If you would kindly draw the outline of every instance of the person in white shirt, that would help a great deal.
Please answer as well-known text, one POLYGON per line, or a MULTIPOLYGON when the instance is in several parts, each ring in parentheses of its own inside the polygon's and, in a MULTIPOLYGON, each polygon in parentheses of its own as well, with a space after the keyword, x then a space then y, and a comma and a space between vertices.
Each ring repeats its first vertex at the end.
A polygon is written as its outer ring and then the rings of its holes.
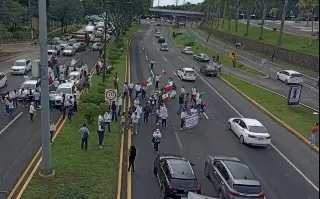
POLYGON ((136 133, 134 134, 138 134, 138 125, 140 117, 140 115, 136 112, 134 112, 131 117, 132 121, 132 130, 131 134, 136 133))
POLYGON ((63 83, 65 79, 64 73, 62 72, 61 72, 59 77, 60 83, 63 83))
POLYGON ((9 119, 12 120, 13 120, 14 116, 14 104, 12 99, 9 99, 8 107, 9 119))
POLYGON ((105 114, 101 113, 98 118, 98 143, 100 148, 102 148, 103 144, 104 136, 105 128, 105 124, 104 115, 105 114))
POLYGON ((134 106, 137 107, 140 103, 138 98, 137 97, 134 101, 134 106))
POLYGON ((191 116, 193 116, 198 114, 198 111, 193 105, 190 111, 191 116))
POLYGON ((185 121, 187 114, 185 110, 186 109, 182 109, 182 111, 180 115, 180 120, 181 118, 180 125, 180 130, 184 130, 185 126, 185 121))
POLYGON ((136 111, 139 115, 140 117, 143 111, 142 110, 142 106, 138 105, 136 108, 136 111))
POLYGON ((129 83, 128 86, 129 93, 129 97, 133 96, 132 95, 134 84, 133 83, 129 83))
POLYGON ((159 151, 159 145, 162 137, 161 133, 159 129, 158 129, 153 133, 153 136, 152 140, 154 145, 153 148, 158 154, 159 151))
POLYGON ((104 114, 105 128, 108 127, 108 131, 111 132, 111 122, 112 116, 110 110, 109 110, 104 114))
POLYGON ((160 116, 161 120, 162 128, 166 128, 167 126, 167 122, 168 112, 166 107, 164 106, 166 105, 162 105, 162 107, 160 109, 160 116))
POLYGON ((35 122, 34 121, 34 117, 36 112, 34 105, 34 102, 31 102, 29 108, 29 118, 31 123, 35 122))
POLYGON ((127 97, 129 93, 129 89, 128 84, 126 81, 123 86, 123 97, 127 97))
POLYGON ((180 90, 180 93, 184 95, 185 95, 185 89, 183 85, 180 90))
POLYGON ((51 121, 50 122, 50 143, 52 143, 53 136, 56 130, 55 124, 51 121))
POLYGON ((135 94, 136 94, 135 98, 139 98, 138 97, 141 92, 141 87, 140 83, 137 83, 135 86, 135 94))
POLYGON ((161 75, 156 74, 155 79, 155 89, 158 89, 159 87, 159 80, 160 82, 161 75))
POLYGON ((35 108, 38 109, 40 108, 40 98, 41 96, 37 89, 33 92, 33 95, 35 103, 35 108))

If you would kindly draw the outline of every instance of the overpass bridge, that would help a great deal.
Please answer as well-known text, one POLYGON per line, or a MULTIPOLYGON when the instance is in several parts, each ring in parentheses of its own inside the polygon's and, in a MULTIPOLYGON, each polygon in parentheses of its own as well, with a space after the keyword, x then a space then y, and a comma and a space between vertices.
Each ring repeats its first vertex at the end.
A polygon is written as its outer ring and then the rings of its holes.
POLYGON ((187 11, 181 10, 162 9, 155 8, 149 8, 149 13, 155 15, 165 16, 169 16, 175 18, 191 18, 193 19, 198 18, 202 18, 204 15, 204 13, 200 12, 187 11))

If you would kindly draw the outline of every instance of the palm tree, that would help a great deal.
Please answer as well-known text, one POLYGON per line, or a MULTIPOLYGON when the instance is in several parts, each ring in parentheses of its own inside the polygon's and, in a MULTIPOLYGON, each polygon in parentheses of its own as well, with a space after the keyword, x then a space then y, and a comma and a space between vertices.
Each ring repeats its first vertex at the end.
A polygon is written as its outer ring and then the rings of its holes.
POLYGON ((245 37, 248 36, 249 32, 250 21, 251 17, 251 8, 252 0, 246 0, 247 2, 247 8, 246 12, 247 18, 246 29, 246 33, 244 35, 245 37))
POLYGON ((240 10, 244 2, 241 0, 236 0, 236 4, 235 5, 236 9, 235 22, 235 32, 239 31, 238 30, 238 23, 240 12, 240 10))
POLYGON ((224 1, 223 12, 222 25, 222 29, 224 29, 224 24, 226 17, 227 9, 227 5, 228 7, 229 1, 227 0, 222 0, 221 3, 223 3, 224 1))
POLYGON ((285 19, 288 5, 288 0, 285 0, 282 11, 282 15, 280 29, 279 37, 278 42, 278 46, 281 46, 282 42, 283 31, 285 19))
POLYGON ((296 5, 299 9, 301 11, 306 14, 307 22, 306 26, 308 26, 309 22, 310 18, 311 19, 312 27, 312 34, 313 36, 314 26, 313 28, 314 23, 313 25, 314 8, 318 6, 318 3, 314 0, 299 0, 299 1, 296 5))
MULTIPOLYGON (((262 17, 260 33, 259 40, 263 40, 264 29, 266 14, 267 16, 268 3, 270 3, 270 0, 261 0, 258 2, 262 7, 262 17)), ((276 16, 276 14, 278 10, 278 8, 272 8, 269 13, 269 15, 276 16)))

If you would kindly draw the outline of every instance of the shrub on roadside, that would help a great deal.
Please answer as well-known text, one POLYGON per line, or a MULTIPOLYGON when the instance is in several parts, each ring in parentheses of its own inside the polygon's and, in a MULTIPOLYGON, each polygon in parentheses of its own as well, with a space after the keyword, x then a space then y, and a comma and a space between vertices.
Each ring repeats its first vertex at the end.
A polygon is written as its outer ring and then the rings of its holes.
POLYGON ((97 105, 93 103, 80 103, 79 106, 79 111, 84 118, 86 120, 87 124, 92 124, 97 116, 101 113, 99 105, 97 105))
POLYGON ((52 198, 55 199, 67 198, 70 199, 84 199, 86 198, 84 194, 82 193, 82 189, 76 186, 69 184, 65 184, 62 186, 58 186, 56 190, 56 191, 52 192, 54 193, 52 198))
POLYGON ((100 111, 103 113, 107 112, 109 109, 109 105, 105 102, 103 103, 101 103, 100 106, 100 111))
POLYGON ((102 103, 104 102, 104 94, 94 93, 90 93, 91 92, 87 93, 83 93, 80 98, 81 103, 86 103, 84 104, 89 103, 90 105, 90 103, 94 104, 98 106, 102 103))

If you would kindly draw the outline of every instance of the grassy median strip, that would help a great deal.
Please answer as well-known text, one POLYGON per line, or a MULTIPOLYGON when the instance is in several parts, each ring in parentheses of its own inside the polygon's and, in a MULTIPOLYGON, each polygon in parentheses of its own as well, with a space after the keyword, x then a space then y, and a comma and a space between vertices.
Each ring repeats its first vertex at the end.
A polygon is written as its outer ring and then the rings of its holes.
MULTIPOLYGON (((215 55, 219 54, 220 60, 224 67, 225 66, 232 67, 232 61, 230 57, 224 55, 213 49, 207 47, 202 44, 201 42, 196 41, 194 42, 193 43, 193 49, 195 53, 204 53, 212 57, 213 55, 217 56, 215 55)), ((236 63, 236 67, 235 68, 242 71, 252 75, 263 77, 266 75, 246 65, 240 63, 236 63)), ((183 34, 179 35, 175 38, 171 37, 172 40, 176 46, 181 47, 185 46, 185 44, 184 37, 187 36, 187 32, 186 34, 181 28, 179 29, 175 29, 176 33, 178 31, 182 33, 183 34)), ((173 30, 173 26, 169 26, 170 28, 170 33, 172 36, 173 30)))
MULTIPOLYGON (((61 131, 52 145, 52 163, 56 173, 56 177, 51 180, 43 180, 38 175, 34 175, 29 185, 23 194, 22 198, 39 199, 47 198, 60 199, 73 199, 90 198, 95 199, 116 198, 119 164, 119 159, 121 136, 120 127, 118 123, 111 123, 111 133, 105 132, 104 148, 99 148, 98 144, 97 127, 97 121, 98 114, 105 111, 107 105, 104 103, 104 88, 113 88, 113 76, 117 71, 120 82, 119 85, 124 84, 126 61, 126 43, 131 36, 139 29, 139 24, 134 24, 126 33, 123 38, 124 47, 124 51, 113 63, 113 70, 108 73, 108 78, 106 83, 102 83, 102 76, 92 76, 92 86, 88 93, 82 95, 80 99, 79 112, 73 117, 72 121, 68 121, 61 131), (88 151, 82 151, 80 148, 80 137, 78 133, 79 129, 88 119, 83 110, 89 111, 93 121, 88 126, 91 134, 89 140, 88 151)), ((110 45, 107 51, 116 49, 109 49, 116 44, 110 45)))
MULTIPOLYGON (((283 33, 283 38, 281 47, 291 50, 304 53, 309 54, 316 56, 319 56, 319 38, 315 37, 291 34, 287 33, 283 33)), ((256 25, 249 25, 249 34, 246 38, 253 40, 258 40, 265 43, 277 46, 279 35, 279 29, 275 31, 268 29, 264 29, 264 36, 263 40, 259 40, 260 34, 260 26, 256 25)), ((235 32, 235 21, 231 19, 230 25, 230 29, 228 29, 228 21, 226 20, 223 29, 222 26, 222 20, 220 20, 220 25, 218 29, 214 24, 213 28, 218 30, 224 32, 240 37, 244 37, 244 33, 246 32, 246 24, 238 23, 238 30, 239 31, 235 32)), ((210 27, 211 21, 205 26, 210 27)), ((274 29, 278 26, 276 23, 274 29)), ((311 22, 310 25, 311 28, 311 22)), ((311 36, 311 31, 310 34, 311 36)))
POLYGON ((227 73, 220 73, 219 76, 220 76, 238 89, 246 95, 255 101, 275 116, 295 130, 308 140, 310 139, 310 132, 312 127, 315 122, 318 122, 319 118, 318 115, 314 115, 312 110, 309 109, 300 105, 290 106, 287 105, 287 99, 279 96, 249 83, 242 80, 234 76, 227 73))

